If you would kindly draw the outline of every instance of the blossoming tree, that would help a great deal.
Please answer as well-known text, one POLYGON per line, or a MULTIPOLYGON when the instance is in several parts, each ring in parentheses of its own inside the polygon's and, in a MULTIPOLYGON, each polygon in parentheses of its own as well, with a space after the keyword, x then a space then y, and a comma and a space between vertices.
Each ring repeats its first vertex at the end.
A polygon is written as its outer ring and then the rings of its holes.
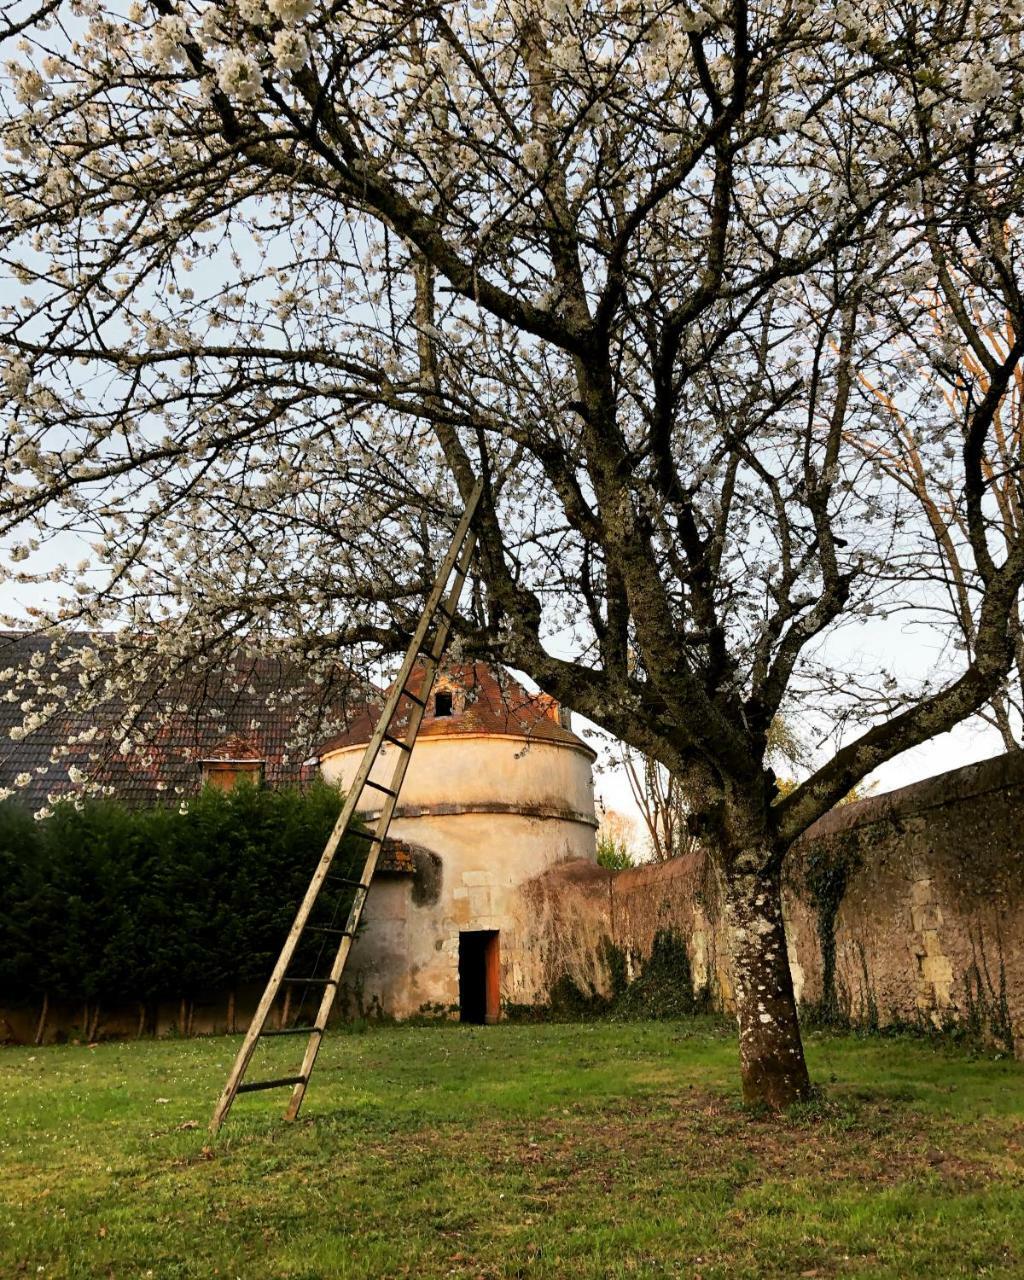
MULTIPOLYGON (((49 578, 52 607, 36 606, 40 626, 117 624, 120 685, 191 660, 221 660, 237 637, 289 638, 313 662, 394 651, 409 633, 443 526, 479 474, 485 478, 476 584, 459 643, 530 674, 542 688, 685 779, 703 801, 691 820, 715 858, 729 910, 745 1097, 779 1106, 808 1090, 783 931, 779 871, 792 841, 875 766, 966 717, 998 690, 1013 659, 1006 628, 1024 576, 1024 541, 994 528, 990 485, 981 463, 994 417, 1024 353, 1020 250, 1022 15, 990 0, 842 0, 416 0, 315 4, 308 0, 48 1, 7 6, 2 257, 12 288, 0 319, 8 408, 1 505, 14 588, 49 578), (905 447, 876 389, 898 404, 924 467, 951 446, 963 512, 975 640, 958 667, 913 683, 824 661, 821 646, 852 617, 930 606, 905 549, 920 510, 900 502, 884 459, 905 447), (840 729, 835 751, 781 800, 764 751, 772 719, 808 699, 840 729), (1012 335, 998 351, 974 340, 986 323, 1012 335), (946 388, 959 412, 934 408, 946 388)), ((25 696, 29 723, 77 689, 25 696)), ((124 692, 123 744, 130 750, 140 707, 124 692)), ((87 693, 112 678, 82 672, 87 693)))

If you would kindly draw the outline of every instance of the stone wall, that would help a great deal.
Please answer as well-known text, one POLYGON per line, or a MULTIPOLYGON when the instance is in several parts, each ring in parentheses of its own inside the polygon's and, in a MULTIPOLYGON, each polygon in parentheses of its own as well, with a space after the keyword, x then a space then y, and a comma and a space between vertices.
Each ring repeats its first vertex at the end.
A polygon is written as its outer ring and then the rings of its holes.
POLYGON ((731 1005, 732 983, 727 944, 721 922, 720 895, 713 871, 703 855, 693 854, 661 864, 650 864, 615 872, 584 862, 566 863, 536 878, 522 888, 524 946, 531 950, 541 971, 543 987, 550 991, 562 978, 570 978, 583 994, 608 995, 611 987, 605 944, 610 943, 623 954, 629 978, 636 976, 660 932, 672 931, 686 940, 695 989, 708 989, 723 1008, 731 1005))
MULTIPOLYGON (((1002 756, 835 810, 816 824, 790 853, 786 869, 786 919, 795 988, 803 1007, 863 1025, 971 1025, 997 1043, 1024 1050, 1024 752, 1002 756)), ((722 924, 718 886, 706 860, 700 854, 617 873, 573 865, 556 868, 528 886, 534 946, 550 982, 563 973, 607 991, 608 972, 598 961, 603 937, 622 950, 634 968, 643 962, 659 930, 673 929, 687 940, 696 986, 708 985, 721 1008, 730 1008, 732 988, 728 942, 722 924)))
POLYGON ((794 852, 788 876, 798 943, 796 950, 808 978, 805 999, 834 1003, 857 1022, 925 1022, 932 1025, 972 1021, 995 1038, 1024 1047, 1024 752, 1001 756, 836 810, 811 828, 794 852), (848 869, 847 882, 836 909, 834 993, 823 988, 822 941, 808 942, 805 935, 819 930, 820 906, 807 891, 808 880, 821 865, 848 869))
MULTIPOLYGON (((809 831, 787 859, 785 912, 794 984, 803 1008, 862 1025, 965 1025, 1024 1056, 1024 756, 1023 752, 999 757, 835 810, 809 831)), ((382 877, 371 893, 365 936, 360 939, 367 976, 377 967, 391 976, 389 1013, 405 1016, 432 998, 445 1007, 455 998, 453 957, 444 951, 444 940, 466 925, 500 928, 502 938, 502 997, 507 1007, 540 1003, 560 979, 569 977, 582 993, 610 991, 609 942, 625 957, 628 972, 635 977, 661 931, 673 931, 686 941, 695 986, 727 1011, 732 1003, 731 961, 715 874, 700 854, 619 872, 604 870, 576 852, 594 839, 591 826, 567 840, 560 819, 490 814, 444 816, 446 836, 440 876, 417 865, 415 885, 410 877, 382 877), (531 878, 529 869, 548 860, 548 870, 531 878)), ((193 1032, 225 1029, 229 1017, 225 994, 214 994, 187 1012, 193 1032)), ((0 1039, 31 1040, 38 1010, 0 1010, 0 1039)), ((99 1034, 134 1034, 142 1024, 135 1009, 104 1010, 99 1034)), ((171 1004, 146 1017, 147 1031, 181 1030, 187 1014, 171 1004)), ((79 1034, 80 1011, 53 1008, 48 1033, 79 1034)), ((258 991, 238 992, 234 1023, 245 1026, 258 991)), ((424 817, 400 819, 421 834, 424 817)), ((365 994, 378 995, 372 980, 365 994)))

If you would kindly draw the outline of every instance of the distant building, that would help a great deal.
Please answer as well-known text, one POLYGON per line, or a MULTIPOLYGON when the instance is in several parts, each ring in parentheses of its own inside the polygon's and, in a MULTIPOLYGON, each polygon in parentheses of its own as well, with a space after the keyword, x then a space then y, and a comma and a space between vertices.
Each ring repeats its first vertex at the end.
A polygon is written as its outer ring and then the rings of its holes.
POLYGON ((69 633, 59 640, 23 632, 0 632, 0 791, 37 812, 61 796, 78 789, 81 774, 132 807, 166 803, 197 792, 206 783, 227 788, 243 776, 273 786, 304 781, 315 775, 315 747, 329 727, 349 723, 351 703, 365 701, 366 686, 340 670, 335 687, 315 686, 300 664, 257 653, 235 653, 229 669, 215 659, 150 681, 137 695, 134 713, 117 687, 115 659, 85 633, 69 633), (91 677, 95 690, 89 710, 81 709, 79 680, 91 677), (124 721, 142 746, 122 753, 119 749, 124 721), (40 722, 23 735, 24 724, 35 716, 40 722), (105 696, 104 681, 113 676, 113 692, 105 696), (95 667, 87 660, 95 652, 95 667))

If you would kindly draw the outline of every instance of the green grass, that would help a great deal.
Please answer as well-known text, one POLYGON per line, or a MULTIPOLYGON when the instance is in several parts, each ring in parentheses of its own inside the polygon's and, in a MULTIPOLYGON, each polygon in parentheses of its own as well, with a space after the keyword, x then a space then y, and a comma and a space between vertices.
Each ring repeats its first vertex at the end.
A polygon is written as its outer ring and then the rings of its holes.
MULTIPOLYGON (((825 1098, 779 1120, 753 1115, 738 1106, 734 1037, 714 1022, 688 1022, 382 1029, 328 1037, 299 1123, 283 1123, 284 1091, 242 1097, 218 1140, 204 1129, 238 1042, 236 1038, 0 1050, 0 1276, 91 1277, 518 1277, 931 1277, 1024 1275, 1024 1067, 920 1041, 809 1035, 808 1056, 825 1098)), ((267 1071, 289 1066, 295 1042, 274 1042, 267 1071)))

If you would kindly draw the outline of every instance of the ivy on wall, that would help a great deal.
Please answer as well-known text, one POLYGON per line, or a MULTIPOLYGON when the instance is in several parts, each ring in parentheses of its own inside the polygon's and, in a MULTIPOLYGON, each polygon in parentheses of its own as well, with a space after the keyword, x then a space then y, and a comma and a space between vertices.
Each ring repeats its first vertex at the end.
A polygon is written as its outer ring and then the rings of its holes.
MULTIPOLYGON (((823 838, 814 844, 807 856, 803 870, 805 887, 815 912, 822 965, 822 995, 818 1007, 806 1009, 804 1016, 825 1025, 844 1026, 850 1022, 849 1009, 843 1007, 837 985, 836 958, 836 930, 839 912, 851 877, 863 864, 855 838, 837 839, 823 838)), ((871 990, 865 974, 866 990, 871 990)))
POLYGON ((606 937, 600 942, 600 958, 608 976, 609 992, 603 995, 592 985, 586 991, 567 973, 562 974, 552 983, 546 1012, 557 1017, 587 1017, 606 1016, 627 1019, 679 1018, 712 1011, 713 996, 707 988, 695 989, 688 950, 683 936, 670 928, 660 930, 654 935, 650 956, 633 955, 631 967, 623 950, 606 937))

